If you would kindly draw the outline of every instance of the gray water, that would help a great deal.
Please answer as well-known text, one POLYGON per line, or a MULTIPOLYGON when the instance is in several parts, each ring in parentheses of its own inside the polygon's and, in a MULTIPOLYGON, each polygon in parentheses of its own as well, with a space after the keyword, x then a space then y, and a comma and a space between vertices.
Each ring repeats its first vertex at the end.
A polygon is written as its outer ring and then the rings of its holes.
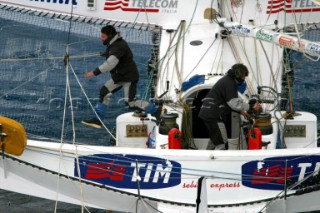
MULTIPOLYGON (((39 198, 29 196, 11 192, 0 190, 0 212, 3 213, 50 213, 54 212, 55 208, 55 201, 39 198)), ((57 207, 57 212, 62 213, 74 213, 81 212, 81 207, 77 205, 68 204, 66 203, 58 202, 57 207)), ((96 209, 92 208, 88 208, 91 213, 106 213, 106 210, 96 209)))

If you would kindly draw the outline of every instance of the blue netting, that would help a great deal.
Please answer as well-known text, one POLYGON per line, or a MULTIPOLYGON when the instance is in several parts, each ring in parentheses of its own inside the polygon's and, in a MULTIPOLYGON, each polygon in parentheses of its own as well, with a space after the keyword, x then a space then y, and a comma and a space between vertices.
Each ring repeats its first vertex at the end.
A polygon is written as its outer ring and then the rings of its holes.
MULTIPOLYGON (((35 135, 51 138, 59 139, 61 135, 61 128, 62 124, 66 73, 63 58, 65 54, 70 22, 54 17, 42 16, 37 13, 27 13, 8 11, 0 8, 0 114, 17 120, 23 124, 30 136, 35 135)), ((71 26, 69 45, 70 62, 78 76, 93 105, 97 104, 100 87, 110 78, 109 74, 101 75, 88 80, 85 79, 85 72, 92 70, 105 61, 103 57, 98 56, 99 52, 103 52, 105 48, 100 41, 100 31, 101 25, 74 21, 71 26)), ((91 118, 94 114, 81 91, 73 75, 69 73, 75 116, 76 141, 80 143, 97 144, 108 144, 111 138, 104 129, 98 130, 82 125, 80 120, 91 118)), ((147 30, 117 27, 117 28, 128 42, 133 52, 141 76, 138 87, 138 96, 142 96, 145 92, 147 83, 147 63, 150 58, 152 50, 152 39, 153 33, 147 30)), ((123 102, 119 101, 123 96, 123 91, 119 91, 112 97, 105 122, 109 128, 114 129, 116 116, 127 110, 123 102)), ((71 114, 68 109, 65 136, 68 140, 72 140, 72 131, 71 114)), ((70 103, 67 108, 70 109, 70 103)))

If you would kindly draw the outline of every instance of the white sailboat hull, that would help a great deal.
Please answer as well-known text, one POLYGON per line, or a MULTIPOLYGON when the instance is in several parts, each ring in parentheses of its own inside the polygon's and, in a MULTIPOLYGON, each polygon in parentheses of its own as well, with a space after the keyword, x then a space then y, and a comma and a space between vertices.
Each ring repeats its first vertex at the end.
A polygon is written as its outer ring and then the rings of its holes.
MULTIPOLYGON (((318 149, 300 149, 244 151, 199 151, 195 152, 190 150, 165 150, 135 149, 108 147, 63 145, 60 153, 60 144, 28 141, 28 147, 22 156, 17 158, 8 156, 1 160, 0 175, 1 188, 45 198, 105 209, 133 212, 136 206, 137 200, 144 201, 156 207, 156 203, 171 205, 179 205, 194 208, 196 204, 197 194, 197 179, 202 176, 212 176, 207 179, 206 189, 209 208, 220 208, 224 209, 228 206, 235 208, 250 205, 264 205, 284 191, 284 167, 270 164, 276 157, 292 159, 292 157, 302 159, 288 165, 293 170, 288 170, 288 179, 295 180, 297 174, 301 180, 310 173, 311 169, 317 169, 318 149), (76 154, 80 157, 101 154, 95 168, 101 167, 106 161, 106 156, 115 156, 108 163, 118 164, 117 157, 125 155, 130 162, 126 162, 122 165, 132 165, 121 171, 114 166, 92 171, 102 176, 94 178, 87 176, 82 176, 81 181, 77 174, 76 154), (260 162, 260 174, 253 174, 249 176, 245 168, 254 162, 260 162), (158 164, 155 170, 151 168, 151 164, 157 162, 157 158, 167 162, 171 167, 158 164), (263 162, 267 163, 269 158, 269 164, 266 168, 273 169, 273 174, 263 174, 263 162), (137 158, 140 180, 140 191, 137 183, 136 163, 133 156, 137 158), (135 187, 122 182, 130 178, 135 187), (177 177, 174 175, 179 164, 181 171, 177 177), (117 170, 122 175, 123 179, 116 175, 117 170), (110 184, 112 185, 103 184, 103 180, 110 184), (149 162, 142 163, 146 158, 149 162), (307 159, 312 160, 307 164, 307 159), (144 170, 149 166, 150 170, 144 170), (120 187, 112 187, 116 184, 120 187)), ((288 198, 295 197, 296 190, 287 190, 288 198)), ((80 161, 80 167, 86 163, 80 161)), ((311 208, 320 208, 319 205, 311 208)), ((87 169, 86 175, 90 173, 87 169)))

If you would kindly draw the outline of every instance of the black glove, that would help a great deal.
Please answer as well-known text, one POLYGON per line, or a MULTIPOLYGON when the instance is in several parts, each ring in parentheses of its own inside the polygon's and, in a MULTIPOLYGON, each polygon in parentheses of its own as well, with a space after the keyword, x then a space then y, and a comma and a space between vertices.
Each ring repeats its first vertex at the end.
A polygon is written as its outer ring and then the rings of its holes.
POLYGON ((250 108, 253 108, 254 106, 258 101, 259 100, 255 98, 251 98, 250 100, 249 98, 249 102, 250 108))
POLYGON ((257 98, 253 98, 249 99, 249 110, 247 111, 250 115, 251 114, 255 113, 254 109, 253 109, 256 103, 259 102, 257 98))
POLYGON ((105 52, 100 52, 100 56, 105 57, 106 57, 107 53, 105 52))

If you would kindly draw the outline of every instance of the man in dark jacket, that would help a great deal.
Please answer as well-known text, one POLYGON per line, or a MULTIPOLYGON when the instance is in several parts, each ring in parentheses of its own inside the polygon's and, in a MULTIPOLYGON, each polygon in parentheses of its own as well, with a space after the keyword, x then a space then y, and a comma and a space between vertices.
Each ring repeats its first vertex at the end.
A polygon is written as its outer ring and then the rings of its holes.
POLYGON ((230 115, 232 111, 236 111, 242 114, 243 116, 248 117, 247 111, 250 109, 255 111, 259 111, 261 107, 258 102, 254 103, 250 108, 250 105, 246 103, 244 103, 242 99, 238 97, 238 85, 242 84, 249 73, 247 67, 242 64, 234 64, 227 74, 219 80, 217 82, 208 93, 206 97, 202 100, 203 104, 199 113, 199 117, 203 120, 208 130, 209 134, 210 140, 208 144, 207 149, 225 150, 228 146, 228 140, 226 128, 224 123, 230 115))
POLYGON ((105 116, 106 111, 110 96, 122 88, 124 89, 125 100, 129 107, 134 106, 136 91, 136 86, 139 79, 139 73, 131 51, 126 41, 118 34, 113 26, 109 25, 101 28, 101 39, 103 44, 107 46, 106 51, 106 61, 101 65, 93 71, 87 72, 85 77, 89 78, 93 76, 97 76, 103 73, 110 72, 111 74, 111 79, 106 82, 100 89, 99 102, 95 107, 96 112, 100 118, 95 117, 91 119, 82 121, 83 124, 91 126, 97 128, 101 128, 101 124, 100 119, 102 120, 105 116))

